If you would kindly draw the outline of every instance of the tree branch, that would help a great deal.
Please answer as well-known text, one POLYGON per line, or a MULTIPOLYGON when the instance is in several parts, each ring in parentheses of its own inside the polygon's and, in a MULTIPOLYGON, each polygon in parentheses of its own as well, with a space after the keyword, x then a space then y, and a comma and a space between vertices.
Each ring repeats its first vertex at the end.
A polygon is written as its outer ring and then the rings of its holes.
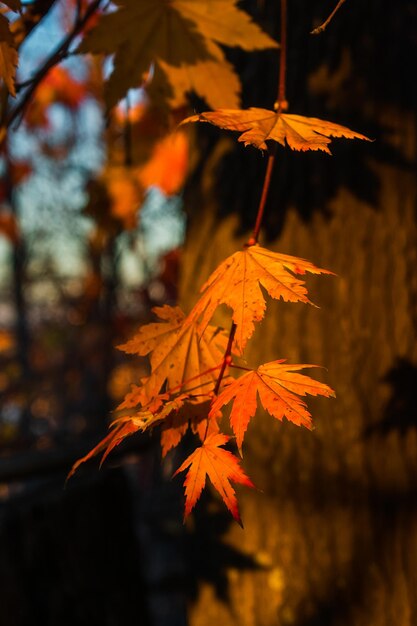
POLYGON ((310 32, 310 34, 317 35, 323 32, 333 18, 336 13, 346 0, 339 0, 339 1, 334 9, 327 19, 319 26, 310 32))
POLYGON ((7 117, 5 126, 9 128, 18 117, 22 115, 29 104, 38 86, 52 68, 64 59, 68 55, 70 46, 74 40, 81 32, 91 17, 99 8, 103 0, 95 0, 87 9, 82 17, 77 16, 73 28, 53 53, 49 57, 31 80, 30 85, 19 103, 15 106, 7 117))

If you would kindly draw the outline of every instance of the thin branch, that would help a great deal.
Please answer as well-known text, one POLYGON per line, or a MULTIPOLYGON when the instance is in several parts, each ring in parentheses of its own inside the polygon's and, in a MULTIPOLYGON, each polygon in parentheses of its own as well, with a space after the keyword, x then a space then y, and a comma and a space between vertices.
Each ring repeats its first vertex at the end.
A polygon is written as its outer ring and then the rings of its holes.
POLYGON ((336 6, 332 12, 326 20, 319 26, 313 30, 312 30, 310 34, 315 35, 317 35, 323 32, 331 21, 336 13, 339 9, 345 2, 347 0, 339 0, 336 6))
POLYGON ((287 0, 281 0, 281 13, 280 17, 281 21, 280 46, 280 56, 279 73, 278 88, 277 101, 274 108, 279 113, 288 108, 288 105, 286 99, 286 76, 287 54, 287 0))
MULTIPOLYGON (((288 108, 288 104, 286 100, 286 70, 287 48, 287 0, 281 0, 281 30, 280 53, 279 73, 277 99, 274 105, 274 109, 279 113, 288 108)), ((256 244, 258 240, 270 187, 273 170, 275 164, 276 146, 274 145, 269 154, 262 190, 255 223, 252 235, 245 246, 251 246, 256 244)))
POLYGON ((131 107, 129 93, 128 91, 125 98, 126 108, 125 114, 126 116, 125 120, 123 137, 124 141, 124 165, 127 167, 131 167, 133 164, 133 148, 132 135, 131 112, 131 107))
POLYGON ((229 335, 228 343, 226 349, 220 371, 213 393, 216 395, 218 394, 220 387, 226 368, 231 362, 231 355, 233 343, 237 327, 233 321, 229 335))
POLYGON ((11 111, 6 121, 6 127, 8 127, 18 118, 22 115, 29 104, 38 86, 52 68, 68 56, 70 47, 75 38, 79 35, 91 17, 99 8, 103 0, 95 0, 87 9, 82 18, 76 20, 72 29, 53 53, 49 57, 31 80, 30 85, 28 89, 18 104, 11 111))
POLYGON ((267 164, 263 185, 260 202, 258 208, 255 225, 251 237, 247 243, 248 246, 255 245, 258 241, 261 226, 265 207, 269 191, 275 160, 276 148, 275 146, 272 148, 273 152, 269 154, 267 164))

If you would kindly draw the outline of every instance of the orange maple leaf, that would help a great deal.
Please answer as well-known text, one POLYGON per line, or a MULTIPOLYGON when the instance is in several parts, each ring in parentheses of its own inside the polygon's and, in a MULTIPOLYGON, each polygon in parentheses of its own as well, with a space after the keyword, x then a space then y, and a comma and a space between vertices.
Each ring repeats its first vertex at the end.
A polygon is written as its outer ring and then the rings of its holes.
POLYGON ((298 302, 311 303, 307 296, 307 290, 303 281, 293 275, 309 272, 315 274, 333 274, 330 271, 316 267, 310 262, 299 258, 273 252, 259 246, 255 245, 235 253, 220 264, 200 290, 203 294, 191 311, 186 323, 195 323, 198 318, 202 317, 198 327, 199 332, 203 332, 218 306, 223 303, 233 309, 233 320, 237 327, 235 338, 237 349, 243 351, 248 339, 253 335, 254 323, 263 319, 266 307, 265 299, 260 286, 264 287, 271 297, 289 302, 298 302))
POLYGON ((192 122, 207 122, 224 129, 242 132, 238 139, 246 145, 252 145, 261 150, 267 150, 266 140, 273 140, 284 146, 288 145, 291 149, 300 151, 315 150, 320 150, 331 154, 328 145, 333 137, 343 137, 349 139, 355 138, 370 141, 368 138, 343 126, 316 118, 281 113, 259 108, 253 107, 245 110, 222 109, 212 112, 206 112, 186 118, 181 124, 192 122))
POLYGON ((139 176, 142 184, 145 188, 156 185, 168 196, 178 193, 182 186, 185 178, 187 169, 189 148, 188 141, 184 133, 177 131, 166 136, 157 143, 154 148, 151 157, 141 170, 139 176))
POLYGON ((212 412, 209 417, 211 399, 197 404, 187 402, 176 412, 174 412, 163 422, 161 432, 161 439, 162 457, 164 458, 168 452, 179 444, 189 427, 191 427, 192 432, 199 436, 200 440, 204 441, 205 437, 213 433, 219 433, 218 419, 221 415, 220 411, 216 413, 212 412))
POLYGON ((141 187, 138 168, 131 168, 120 166, 109 166, 103 171, 102 179, 106 187, 110 201, 110 214, 120 222, 125 230, 133 230, 137 225, 137 217, 143 198, 143 188, 141 187))
POLYGON ((217 369, 222 360, 226 344, 226 337, 224 332, 213 326, 208 327, 202 338, 198 332, 195 324, 189 323, 184 325, 184 314, 180 308, 166 305, 152 309, 162 321, 142 326, 133 338, 118 348, 128 353, 143 356, 150 354, 151 374, 148 378, 142 380, 144 386, 136 388, 136 402, 143 404, 150 400, 154 395, 158 394, 166 381, 170 389, 179 388, 183 391, 192 392, 196 395, 202 392, 206 395, 209 390, 208 384, 214 385, 218 374, 217 369))
POLYGON ((145 407, 132 415, 126 415, 115 420, 110 425, 110 433, 103 439, 87 454, 76 462, 72 467, 67 477, 67 481, 74 474, 81 464, 89 460, 98 454, 104 452, 100 463, 100 467, 113 449, 118 445, 127 437, 137 432, 142 432, 155 426, 167 418, 173 413, 177 412, 188 398, 188 394, 182 394, 170 401, 164 402, 168 398, 165 394, 154 398, 148 407, 145 407))
POLYGON ((218 491, 227 507, 236 521, 241 524, 240 516, 236 496, 230 481, 251 487, 255 486, 239 465, 239 460, 230 452, 221 448, 230 438, 220 433, 208 436, 201 446, 194 451, 175 472, 174 476, 189 468, 184 482, 186 499, 184 519, 190 514, 201 494, 206 482, 206 477, 209 477, 214 487, 218 491))
POLYGON ((311 395, 316 396, 334 397, 335 393, 330 387, 303 374, 293 373, 299 370, 318 366, 307 364, 284 364, 286 360, 277 360, 262 365, 256 370, 250 371, 228 385, 214 401, 212 405, 212 411, 217 412, 233 399, 233 405, 230 417, 230 422, 240 450, 247 427, 257 408, 257 399, 258 395, 265 410, 280 421, 285 417, 294 424, 311 429, 311 416, 304 401, 299 396, 311 395))

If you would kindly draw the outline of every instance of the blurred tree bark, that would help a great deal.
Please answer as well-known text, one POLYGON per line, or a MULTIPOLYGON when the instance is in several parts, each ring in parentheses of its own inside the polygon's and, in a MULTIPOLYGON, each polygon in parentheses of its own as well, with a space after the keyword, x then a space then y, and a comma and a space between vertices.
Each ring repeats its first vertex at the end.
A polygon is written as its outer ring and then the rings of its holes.
MULTIPOLYGON (((257 567, 250 570, 230 565, 221 573, 227 584, 226 598, 219 599, 212 584, 201 580, 198 594, 190 609, 190 626, 265 626, 292 624, 298 626, 410 626, 417 622, 417 575, 415 565, 417 550, 417 406, 414 394, 417 387, 417 262, 416 89, 410 86, 403 58, 416 59, 416 9, 406 0, 391 8, 388 2, 346 3, 323 36, 308 39, 308 33, 327 14, 328 3, 318 2, 315 9, 293 0, 290 18, 290 111, 334 120, 377 138, 375 144, 335 148, 333 160, 317 155, 293 155, 280 151, 262 244, 276 251, 306 258, 337 273, 337 277, 308 279, 311 297, 321 308, 269 301, 266 318, 251 342, 247 360, 253 365, 278 358, 323 365, 327 371, 319 375, 337 391, 336 400, 309 401, 316 427, 312 433, 258 413, 248 431, 244 447, 244 465, 261 492, 239 490, 245 531, 231 523, 221 534, 222 544, 251 559, 257 567), (391 41, 389 52, 382 43, 391 41)), ((260 175, 266 160, 232 144, 220 131, 199 130, 204 153, 195 180, 188 191, 189 229, 183 261, 182 294, 185 307, 193 305, 199 287, 221 260, 242 246, 256 211, 256 198, 250 208, 254 167, 260 175), (223 199, 241 198, 239 208, 223 199)), ((217 320, 229 328, 230 318, 225 310, 217 320)))

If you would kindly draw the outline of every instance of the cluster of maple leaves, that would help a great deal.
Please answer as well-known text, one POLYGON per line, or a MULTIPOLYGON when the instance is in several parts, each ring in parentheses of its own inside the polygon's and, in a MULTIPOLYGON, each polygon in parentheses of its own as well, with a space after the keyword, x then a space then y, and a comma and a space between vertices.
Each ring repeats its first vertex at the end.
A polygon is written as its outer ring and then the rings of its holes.
MULTIPOLYGON (((189 428, 200 442, 175 473, 187 471, 185 482, 185 517, 193 509, 209 477, 235 519, 240 519, 233 483, 254 486, 241 467, 239 458, 224 447, 231 438, 222 432, 222 410, 231 404, 229 422, 241 455, 246 431, 260 404, 274 418, 311 428, 311 417, 304 399, 306 395, 327 397, 335 395, 330 387, 299 371, 317 366, 306 364, 288 364, 283 358, 251 369, 242 358, 247 343, 266 311, 265 291, 272 298, 286 302, 311 304, 303 277, 306 273, 331 274, 308 261, 270 251, 262 247, 252 237, 245 247, 222 262, 201 288, 201 296, 189 313, 167 305, 154 309, 158 321, 143 326, 121 349, 130 354, 150 358, 150 375, 135 385, 117 409, 108 435, 88 454, 73 466, 70 475, 85 461, 103 451, 103 461, 113 449, 129 435, 159 427, 163 457, 178 445, 189 428), (216 309, 224 304, 232 310, 232 331, 227 332, 210 324, 216 309)), ((186 118, 182 123, 202 121, 240 133, 239 141, 267 151, 272 141, 295 150, 319 150, 329 153, 331 137, 367 138, 340 125, 284 112, 287 105, 279 102, 274 111, 258 108, 240 109, 240 82, 235 70, 227 60, 222 46, 239 47, 247 51, 278 48, 278 44, 259 28, 234 0, 114 0, 115 10, 103 12, 83 37, 76 52, 114 55, 113 71, 105 84, 105 99, 108 109, 113 108, 131 87, 145 86, 150 100, 158 106, 173 110, 184 105, 188 92, 195 92, 214 110, 186 118)), ((14 94, 13 69, 16 59, 12 51, 0 67, 1 75, 10 92, 14 94)), ((0 13, 0 35, 2 49, 14 49, 6 17, 0 13)), ((124 210, 122 197, 126 190, 113 170, 111 189, 122 215, 124 210)), ((153 181, 155 168, 149 165, 138 172, 130 171, 134 186, 138 176, 146 182, 153 181)), ((4 2, 13 12, 22 9, 18 0, 4 2)), ((164 153, 163 141, 155 150, 164 153)))

